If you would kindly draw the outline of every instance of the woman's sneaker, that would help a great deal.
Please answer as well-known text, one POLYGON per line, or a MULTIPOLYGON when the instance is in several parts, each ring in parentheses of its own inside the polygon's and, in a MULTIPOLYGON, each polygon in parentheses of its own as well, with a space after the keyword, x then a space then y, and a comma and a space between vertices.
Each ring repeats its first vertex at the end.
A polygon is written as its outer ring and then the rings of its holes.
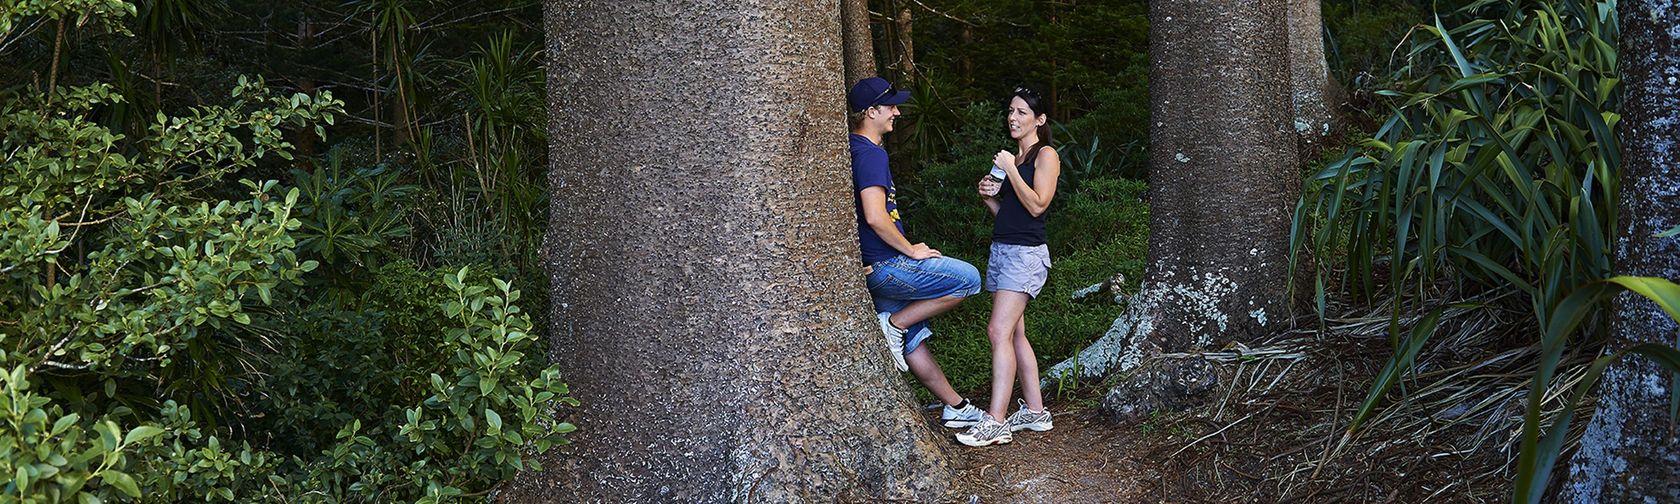
POLYGON ((908 367, 903 355, 905 330, 894 327, 890 321, 890 313, 880 311, 878 318, 880 327, 886 339, 887 345, 896 367, 900 372, 907 371, 908 367))
POLYGON ((978 447, 996 444, 1006 444, 1012 441, 1012 436, 1008 427, 989 415, 983 415, 982 419, 968 430, 955 436, 960 443, 973 447, 978 447))
POLYGON ((1023 430, 1030 430, 1040 432, 1048 431, 1053 429, 1052 417, 1047 409, 1035 412, 1029 410, 1023 402, 1017 411, 1009 416, 1006 422, 1008 429, 1012 432, 1023 430))
POLYGON ((985 415, 984 411, 976 407, 966 399, 956 407, 944 405, 941 417, 941 424, 947 428, 957 428, 970 427, 980 422, 981 418, 985 415))

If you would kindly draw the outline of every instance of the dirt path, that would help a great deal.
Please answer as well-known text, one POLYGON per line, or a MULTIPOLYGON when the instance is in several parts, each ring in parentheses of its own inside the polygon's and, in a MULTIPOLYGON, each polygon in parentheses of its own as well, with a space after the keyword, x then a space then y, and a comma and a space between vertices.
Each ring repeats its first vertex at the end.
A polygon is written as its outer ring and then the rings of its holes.
MULTIPOLYGON (((952 496, 954 502, 977 503, 1026 503, 1030 504, 1075 503, 1150 502, 1146 490, 1152 482, 1160 479, 1154 468, 1132 457, 1139 441, 1138 428, 1118 425, 1088 409, 1052 403, 1046 405, 1057 415, 1054 430, 1042 433, 1026 431, 1016 433, 1012 443, 981 448, 965 447, 951 440, 952 450, 967 464, 960 473, 957 487, 952 496)), ((961 431, 956 429, 943 429, 948 436, 961 431)))

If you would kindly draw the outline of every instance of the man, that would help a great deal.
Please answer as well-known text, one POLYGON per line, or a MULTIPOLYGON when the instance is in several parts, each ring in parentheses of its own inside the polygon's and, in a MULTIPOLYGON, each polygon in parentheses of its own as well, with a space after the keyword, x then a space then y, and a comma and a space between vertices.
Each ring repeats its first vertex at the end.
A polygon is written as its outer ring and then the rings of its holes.
POLYGON ((964 298, 978 292, 981 286, 978 269, 964 261, 948 258, 923 243, 913 243, 906 237, 897 207, 896 194, 882 140, 900 114, 897 106, 909 99, 909 91, 898 91, 884 79, 872 77, 858 81, 847 94, 851 123, 850 147, 855 203, 862 262, 867 266, 867 285, 878 314, 878 322, 899 371, 910 370, 924 386, 945 404, 941 421, 948 428, 968 427, 978 422, 984 413, 954 391, 924 342, 932 334, 926 320, 955 307, 964 298))

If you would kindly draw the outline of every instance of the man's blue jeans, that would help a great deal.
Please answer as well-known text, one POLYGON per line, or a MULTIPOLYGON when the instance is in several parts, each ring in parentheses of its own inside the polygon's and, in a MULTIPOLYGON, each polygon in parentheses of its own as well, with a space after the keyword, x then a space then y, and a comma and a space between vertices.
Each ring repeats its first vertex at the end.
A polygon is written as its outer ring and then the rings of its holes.
MULTIPOLYGON (((867 286, 877 312, 895 313, 914 301, 951 296, 966 297, 976 294, 981 288, 981 279, 978 271, 972 264, 956 259, 943 257, 915 260, 903 255, 899 255, 872 264, 872 272, 867 276, 867 286)), ((904 354, 909 354, 932 334, 926 320, 907 327, 904 349, 904 354)))

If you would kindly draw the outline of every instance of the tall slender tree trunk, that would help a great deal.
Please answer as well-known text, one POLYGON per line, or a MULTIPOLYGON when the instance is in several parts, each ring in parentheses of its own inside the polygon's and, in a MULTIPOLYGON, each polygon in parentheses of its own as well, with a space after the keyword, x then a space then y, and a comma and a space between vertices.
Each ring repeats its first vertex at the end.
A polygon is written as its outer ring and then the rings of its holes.
POLYGON ((393 123, 392 135, 393 139, 393 149, 399 150, 405 148, 411 142, 413 125, 410 87, 402 74, 403 70, 396 67, 393 71, 393 83, 392 88, 394 96, 391 102, 391 115, 393 123))
POLYGON ((1339 90, 1330 78, 1324 50, 1320 0, 1289 0, 1289 62, 1291 71, 1294 118, 1293 127, 1308 154, 1316 150, 1318 142, 1333 129, 1336 121, 1335 106, 1339 90))
MULTIPOLYGON (((317 153, 317 137, 312 128, 297 128, 292 131, 293 143, 297 146, 295 157, 304 170, 312 171, 315 167, 315 157, 317 153)), ((297 31, 297 44, 300 53, 306 53, 315 47, 316 40, 314 27, 307 14, 299 16, 297 31)), ((298 72, 296 83, 300 92, 312 96, 317 92, 317 83, 308 72, 298 72)))
POLYGON ((543 473, 523 475, 507 492, 514 501, 709 502, 808 502, 940 499, 949 482, 951 461, 919 413, 905 381, 894 372, 874 324, 856 260, 857 246, 847 161, 837 0, 704 2, 697 0, 630 0, 592 4, 553 0, 545 2, 550 116, 552 215, 544 249, 553 284, 552 353, 582 405, 565 415, 580 427, 571 444, 549 452, 543 473))
MULTIPOLYGON (((368 93, 371 105, 371 111, 375 125, 379 123, 383 111, 380 100, 382 92, 379 88, 381 69, 379 53, 380 49, 379 30, 371 28, 370 33, 370 63, 371 73, 369 82, 370 84, 368 93)), ((376 129, 373 136, 376 159, 383 159, 383 141, 384 135, 376 129)), ((377 18, 370 19, 370 26, 377 26, 377 18)))
MULTIPOLYGON (((1680 88, 1673 69, 1680 68, 1680 37, 1672 28, 1680 25, 1680 2, 1669 0, 1624 0, 1618 5, 1621 27, 1620 63, 1625 88, 1621 110, 1622 173, 1615 269, 1618 274, 1680 279, 1680 238, 1655 238, 1656 234, 1680 224, 1680 132, 1673 127, 1680 119, 1680 88)), ((1570 467, 1570 480, 1564 490, 1565 501, 1580 503, 1615 502, 1680 502, 1680 443, 1671 431, 1668 404, 1674 391, 1671 374, 1642 356, 1630 356, 1610 366, 1603 375, 1596 409, 1570 467)), ((1680 328, 1650 300, 1625 292, 1612 300, 1612 346, 1619 349, 1642 343, 1675 344, 1680 328)))
MULTIPOLYGON (((892 0, 889 5, 896 5, 898 9, 897 15, 893 20, 893 37, 891 45, 894 51, 889 59, 896 70, 896 78, 893 83, 899 88, 913 88, 915 79, 919 78, 915 62, 913 10, 910 0, 892 0)), ((913 114, 906 120, 901 118, 896 129, 897 133, 885 137, 885 146, 890 155, 893 166, 904 167, 915 167, 917 159, 925 154, 909 142, 921 126, 921 120, 913 114)))
MULTIPOLYGON (((1060 106, 1060 88, 1059 77, 1061 69, 1056 55, 1052 54, 1049 59, 1050 75, 1050 80, 1048 92, 1049 104, 1052 112, 1050 120, 1064 120, 1059 115, 1065 113, 1066 107, 1060 106)), ((1051 10, 1049 24, 1054 27, 1059 27, 1059 8, 1062 2, 1050 2, 1047 8, 1051 10)))
POLYGON ((1155 353, 1211 347, 1221 341, 1242 340, 1286 322, 1292 305, 1286 295, 1290 220, 1300 190, 1289 86, 1285 0, 1155 0, 1149 6, 1151 74, 1150 232, 1145 279, 1126 311, 1102 338, 1077 357, 1051 368, 1048 377, 1074 371, 1087 378, 1133 369, 1155 353))
POLYGON ((900 73, 898 85, 907 87, 916 77, 917 73, 915 63, 913 27, 913 11, 910 2, 902 0, 898 3, 901 5, 896 21, 898 48, 897 54, 898 58, 897 66, 900 73))
POLYGON ((861 79, 878 75, 875 63, 872 32, 871 27, 868 0, 840 0, 842 5, 841 14, 841 26, 845 57, 845 83, 848 87, 861 79))
MULTIPOLYGON (((961 83, 965 86, 972 86, 973 82, 973 63, 970 51, 961 51, 960 73, 961 83)), ((974 32, 972 24, 964 23, 961 30, 960 40, 964 47, 971 47, 974 42, 974 32)))
POLYGON ((48 83, 46 90, 47 102, 52 103, 58 79, 59 69, 61 65, 61 55, 64 39, 66 21, 62 15, 57 21, 56 26, 56 31, 50 63, 48 83))

